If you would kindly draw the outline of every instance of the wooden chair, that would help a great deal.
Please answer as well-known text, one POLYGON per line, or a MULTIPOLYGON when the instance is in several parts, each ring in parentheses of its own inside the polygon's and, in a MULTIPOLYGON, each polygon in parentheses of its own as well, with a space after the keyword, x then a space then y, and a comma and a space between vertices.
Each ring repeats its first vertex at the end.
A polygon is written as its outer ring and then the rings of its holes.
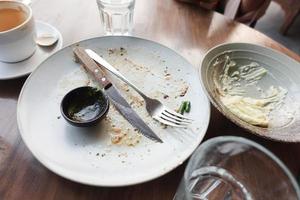
POLYGON ((288 31, 288 30, 295 20, 298 15, 299 15, 300 11, 300 0, 272 0, 275 2, 279 4, 285 13, 285 17, 284 22, 281 27, 280 30, 280 32, 284 35, 286 35, 288 31))
POLYGON ((265 12, 269 5, 271 0, 264 0, 257 10, 252 10, 243 14, 240 13, 240 7, 242 0, 212 0, 208 1, 198 0, 176 0, 183 2, 192 3, 201 7, 208 9, 215 9, 220 12, 225 14, 224 15, 234 20, 236 20, 252 27, 254 27, 257 21, 265 12))
POLYGON ((251 11, 239 16, 239 10, 241 2, 241 0, 227 0, 224 6, 224 15, 230 17, 230 18, 238 21, 248 25, 253 28, 256 24, 258 19, 262 16, 263 16, 271 1, 272 0, 265 0, 260 6, 257 10, 255 10, 251 11))

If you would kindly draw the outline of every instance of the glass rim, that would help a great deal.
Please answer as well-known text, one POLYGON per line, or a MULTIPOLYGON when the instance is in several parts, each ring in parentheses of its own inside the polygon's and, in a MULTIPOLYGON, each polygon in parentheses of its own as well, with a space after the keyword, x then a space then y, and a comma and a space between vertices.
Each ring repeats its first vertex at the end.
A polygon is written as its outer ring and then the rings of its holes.
MULTIPOLYGON (((197 152, 201 151, 211 144, 221 142, 226 142, 230 141, 237 142, 251 146, 257 149, 272 159, 283 171, 287 176, 289 178, 298 198, 300 199, 300 189, 298 184, 295 178, 287 167, 276 155, 266 148, 260 144, 257 143, 249 139, 243 137, 235 136, 217 136, 219 137, 214 137, 207 140, 201 144, 199 146, 194 152, 191 157, 186 167, 183 178, 184 184, 186 185, 187 178, 190 173, 191 164, 191 160, 195 158, 197 153, 197 152)), ((186 186, 185 189, 186 191, 186 186)))

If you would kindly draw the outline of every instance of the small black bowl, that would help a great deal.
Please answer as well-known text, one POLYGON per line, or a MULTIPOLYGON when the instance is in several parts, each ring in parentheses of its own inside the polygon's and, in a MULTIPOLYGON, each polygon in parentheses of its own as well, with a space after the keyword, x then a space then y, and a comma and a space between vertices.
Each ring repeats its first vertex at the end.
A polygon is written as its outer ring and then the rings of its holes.
POLYGON ((105 94, 100 90, 94 87, 84 86, 85 87, 80 87, 72 90, 65 95, 61 102, 61 106, 60 107, 62 115, 70 124, 79 127, 87 127, 95 125, 101 120, 105 117, 109 109, 109 101, 105 94))

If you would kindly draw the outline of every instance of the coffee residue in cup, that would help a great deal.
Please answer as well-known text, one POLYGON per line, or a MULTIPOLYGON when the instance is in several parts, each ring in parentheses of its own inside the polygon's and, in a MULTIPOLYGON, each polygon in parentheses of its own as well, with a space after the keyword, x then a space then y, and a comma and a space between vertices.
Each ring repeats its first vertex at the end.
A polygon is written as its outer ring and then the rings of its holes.
POLYGON ((26 13, 22 8, 18 7, 19 8, 1 8, 0 11, 0 32, 6 31, 18 26, 19 25, 23 23, 26 19, 26 13))

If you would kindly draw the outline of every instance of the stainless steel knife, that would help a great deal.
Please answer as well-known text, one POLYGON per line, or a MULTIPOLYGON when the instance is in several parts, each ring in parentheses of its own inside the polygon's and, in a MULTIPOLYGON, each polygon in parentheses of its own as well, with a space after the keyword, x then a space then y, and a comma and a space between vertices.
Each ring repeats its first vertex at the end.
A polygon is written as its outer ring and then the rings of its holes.
POLYGON ((105 76, 104 73, 101 68, 97 65, 93 59, 89 57, 89 56, 82 47, 77 47, 73 49, 73 51, 77 59, 89 73, 93 75, 96 80, 101 84, 104 89, 106 94, 114 105, 118 111, 128 122, 139 130, 143 135, 152 140, 158 142, 162 143, 163 142, 147 125, 138 115, 131 107, 127 102, 120 94, 117 90, 112 84, 105 76))

